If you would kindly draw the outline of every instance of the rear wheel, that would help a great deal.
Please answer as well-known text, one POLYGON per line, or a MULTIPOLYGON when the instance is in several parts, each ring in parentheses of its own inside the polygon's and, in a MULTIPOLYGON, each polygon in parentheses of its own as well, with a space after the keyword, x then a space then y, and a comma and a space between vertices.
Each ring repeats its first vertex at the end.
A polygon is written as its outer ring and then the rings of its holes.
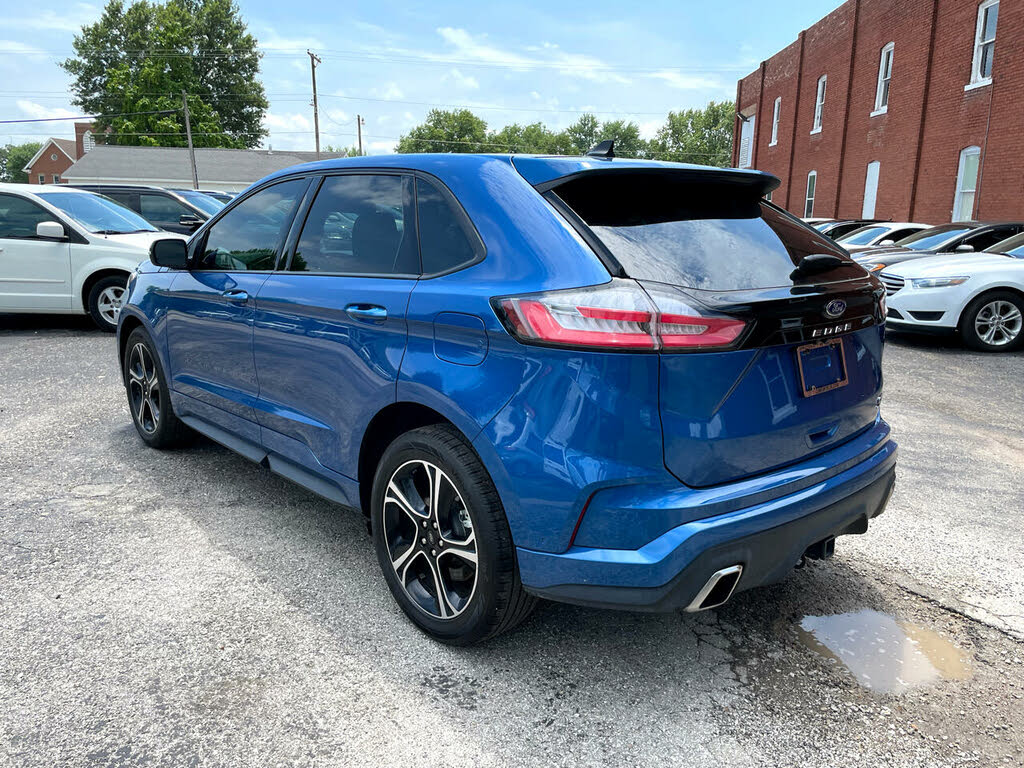
POLYGON ((91 288, 87 301, 89 313, 96 325, 102 330, 109 332, 116 331, 118 319, 126 295, 127 275, 115 275, 100 279, 91 288))
POLYGON ((525 619, 537 601, 525 592, 520 581, 511 535, 502 505, 491 480, 476 454, 453 427, 437 424, 406 433, 395 440, 385 452, 376 470, 371 503, 371 521, 375 548, 387 585, 404 612, 418 627, 441 642, 466 646, 504 632, 525 619))
POLYGON ((962 317, 960 331, 962 338, 967 345, 977 350, 993 352, 1002 352, 1017 349, 1024 341, 1024 298, 1010 291, 997 291, 980 296, 967 307, 962 317))
POLYGON ((134 424, 141 438, 150 446, 159 449, 173 447, 187 442, 192 436, 192 431, 176 417, 171 406, 167 381, 150 339, 142 328, 136 328, 130 335, 127 341, 123 373, 129 405, 134 424))

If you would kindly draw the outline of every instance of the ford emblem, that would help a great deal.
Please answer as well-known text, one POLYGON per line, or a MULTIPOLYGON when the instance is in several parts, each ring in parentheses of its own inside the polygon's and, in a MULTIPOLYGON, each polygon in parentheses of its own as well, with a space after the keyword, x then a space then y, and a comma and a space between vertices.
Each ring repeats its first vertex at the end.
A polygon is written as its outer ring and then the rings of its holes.
POLYGON ((846 302, 840 299, 835 299, 826 304, 824 311, 824 316, 831 318, 838 318, 846 311, 847 307, 846 302))

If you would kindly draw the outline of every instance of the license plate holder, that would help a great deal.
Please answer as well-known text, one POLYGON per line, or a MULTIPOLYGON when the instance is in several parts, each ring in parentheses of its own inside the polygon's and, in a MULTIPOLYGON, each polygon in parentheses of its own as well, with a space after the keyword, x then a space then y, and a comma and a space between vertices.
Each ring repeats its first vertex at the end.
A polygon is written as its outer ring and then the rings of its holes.
POLYGON ((801 346, 796 349, 797 367, 799 372, 802 396, 810 397, 845 386, 848 382, 848 376, 843 339, 839 337, 801 346))

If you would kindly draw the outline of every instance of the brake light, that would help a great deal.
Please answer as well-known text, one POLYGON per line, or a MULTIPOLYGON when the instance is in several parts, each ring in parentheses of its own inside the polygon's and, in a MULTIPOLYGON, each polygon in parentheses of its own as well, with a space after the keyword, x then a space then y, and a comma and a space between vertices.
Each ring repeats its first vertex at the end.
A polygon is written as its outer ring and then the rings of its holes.
POLYGON ((737 340, 748 324, 743 320, 698 309, 671 292, 648 292, 632 281, 616 279, 602 286, 494 299, 495 307, 508 330, 521 342, 585 348, 680 351, 731 347, 737 340))

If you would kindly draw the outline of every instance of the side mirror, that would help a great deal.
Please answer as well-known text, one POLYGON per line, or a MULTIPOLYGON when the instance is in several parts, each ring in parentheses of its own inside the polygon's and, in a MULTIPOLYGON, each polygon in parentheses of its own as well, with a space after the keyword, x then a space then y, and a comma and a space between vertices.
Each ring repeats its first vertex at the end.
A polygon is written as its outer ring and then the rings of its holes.
POLYGON ((196 229, 204 223, 203 219, 193 214, 182 214, 179 218, 179 225, 189 227, 196 229))
POLYGON ((177 238, 167 238, 154 241, 150 247, 150 260, 154 265, 174 269, 186 269, 188 264, 187 241, 177 238))
POLYGON ((962 244, 957 246, 954 250, 954 252, 959 253, 970 253, 975 251, 974 246, 967 244, 962 244))
POLYGON ((877 244, 880 246, 891 246, 895 245, 895 241, 891 239, 886 239, 881 241, 877 244))
POLYGON ((63 225, 54 221, 46 221, 37 223, 36 230, 36 235, 41 238, 52 239, 63 239, 66 235, 65 230, 63 225))

